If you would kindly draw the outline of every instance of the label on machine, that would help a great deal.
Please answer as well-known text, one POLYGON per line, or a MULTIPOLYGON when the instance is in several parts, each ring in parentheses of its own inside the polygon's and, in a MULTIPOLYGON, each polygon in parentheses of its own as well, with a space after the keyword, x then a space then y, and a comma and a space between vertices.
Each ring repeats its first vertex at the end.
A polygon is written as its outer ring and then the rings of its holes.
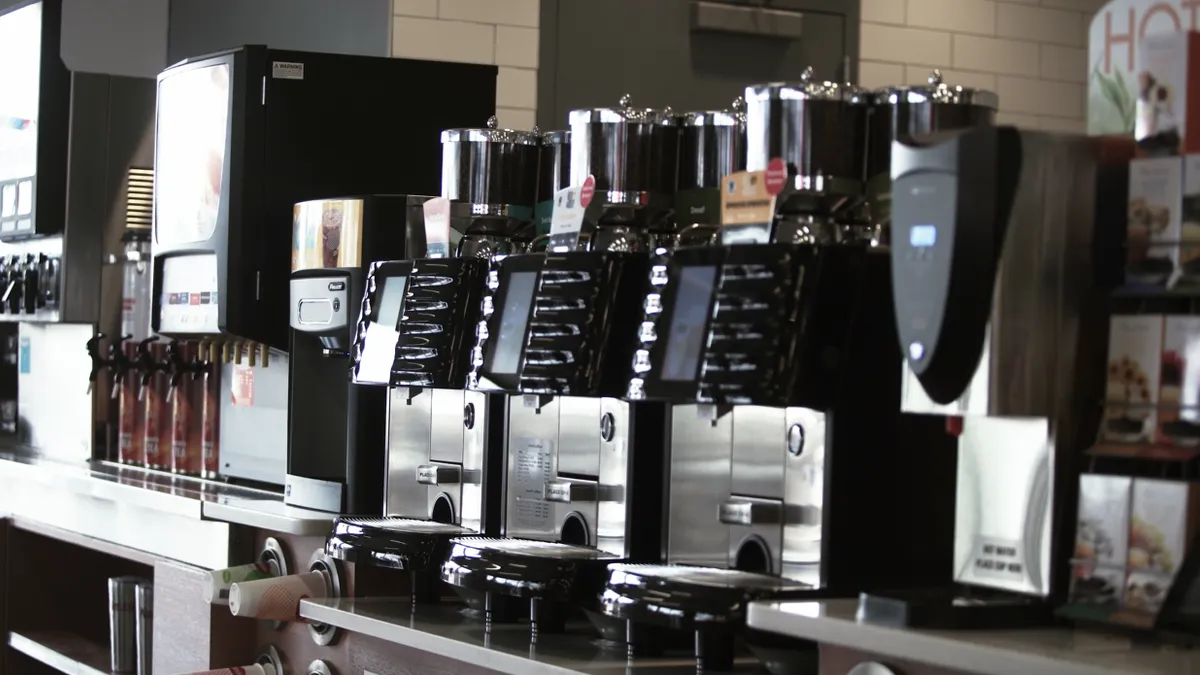
POLYGON ((426 239, 426 257, 431 258, 450 258, 450 200, 446 198, 435 198, 427 201, 423 204, 423 209, 426 239))
POLYGON ((771 160, 766 171, 747 171, 731 174, 723 179, 721 193, 721 240, 724 245, 769 243, 771 235, 777 195, 785 188, 787 175, 786 165, 779 158, 771 160))
POLYGON ((553 442, 546 439, 514 439, 514 466, 512 487, 515 498, 514 507, 517 525, 523 528, 542 529, 550 526, 553 516, 553 505, 544 499, 544 490, 547 478, 554 476, 553 442))
POLYGON ((587 207, 593 198, 595 190, 595 179, 589 175, 581 185, 568 187, 556 192, 549 233, 550 237, 548 249, 555 252, 576 251, 587 207))

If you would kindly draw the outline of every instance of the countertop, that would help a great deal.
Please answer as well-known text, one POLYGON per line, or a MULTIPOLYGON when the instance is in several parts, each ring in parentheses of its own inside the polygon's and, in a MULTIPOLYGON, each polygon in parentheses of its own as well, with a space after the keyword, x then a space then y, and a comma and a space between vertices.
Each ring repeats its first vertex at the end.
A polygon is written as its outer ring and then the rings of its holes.
MULTIPOLYGON (((408 598, 372 598, 355 600, 307 599, 301 602, 300 615, 310 620, 500 672, 517 675, 695 675, 695 660, 683 653, 662 658, 649 658, 627 661, 624 655, 600 648, 591 626, 579 625, 566 633, 540 636, 537 645, 530 644, 530 631, 527 624, 494 624, 490 634, 485 634, 481 620, 465 616, 453 605, 421 607, 415 614, 408 598)), ((755 659, 748 656, 739 659, 733 674, 765 673, 755 659)))
POLYGON ((324 536, 329 532, 335 515, 284 505, 282 494, 102 462, 69 463, 45 458, 18 447, 0 445, 0 511, 58 529, 209 568, 229 565, 230 524, 304 536, 324 536), (163 531, 171 531, 178 536, 161 537, 163 531))
POLYGON ((859 622, 856 618, 858 600, 831 600, 827 601, 759 602, 750 605, 747 622, 751 627, 819 643, 861 650, 869 653, 966 672, 990 675, 1028 675, 1032 673, 1054 673, 1058 675, 1178 675, 1200 673, 1200 652, 1163 646, 1136 645, 1128 638, 1083 629, 1055 628, 1004 631, 947 631, 900 629, 859 622))

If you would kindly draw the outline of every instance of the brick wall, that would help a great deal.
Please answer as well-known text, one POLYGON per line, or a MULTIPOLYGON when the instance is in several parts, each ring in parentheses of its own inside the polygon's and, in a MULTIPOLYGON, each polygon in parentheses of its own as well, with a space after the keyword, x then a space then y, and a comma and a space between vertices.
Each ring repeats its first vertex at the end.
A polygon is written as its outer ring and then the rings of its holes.
POLYGON ((947 83, 988 89, 997 93, 1000 100, 999 122, 1050 130, 1085 131, 1085 86, 1088 70, 1085 41, 1092 16, 1108 0, 862 0, 860 81, 863 86, 874 87, 891 84, 924 82, 933 68, 940 68, 947 83))
POLYGON ((498 65, 499 69, 497 93, 497 117, 502 128, 529 129, 534 125, 537 94, 537 83, 540 0, 393 0, 392 56, 498 65))

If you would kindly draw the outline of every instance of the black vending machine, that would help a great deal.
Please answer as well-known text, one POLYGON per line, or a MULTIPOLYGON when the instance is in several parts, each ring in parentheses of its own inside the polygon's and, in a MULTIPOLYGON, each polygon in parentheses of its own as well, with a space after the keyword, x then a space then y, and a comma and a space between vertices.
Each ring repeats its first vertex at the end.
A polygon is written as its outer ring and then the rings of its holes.
MULTIPOLYGON (((497 68, 490 66, 275 50, 262 46, 247 46, 182 62, 165 70, 158 79, 153 259, 152 327, 158 334, 173 339, 223 343, 222 357, 288 350, 294 207, 297 203, 359 195, 437 194, 440 188, 440 133, 443 128, 477 126, 494 113, 497 68)), ((321 448, 372 468, 364 474, 383 476, 382 445, 368 448, 321 448)), ((379 490, 358 491, 347 486, 343 494, 374 495, 357 503, 342 503, 341 511, 380 513, 379 490)), ((347 466, 347 462, 309 462, 293 456, 290 444, 287 475, 298 466, 347 466)), ((343 468, 328 475, 298 476, 343 485, 351 472, 343 468)), ((288 499, 294 505, 315 507, 298 494, 288 499)), ((222 445, 255 440, 222 437, 222 445)), ((294 401, 289 401, 289 417, 295 416, 294 401)))

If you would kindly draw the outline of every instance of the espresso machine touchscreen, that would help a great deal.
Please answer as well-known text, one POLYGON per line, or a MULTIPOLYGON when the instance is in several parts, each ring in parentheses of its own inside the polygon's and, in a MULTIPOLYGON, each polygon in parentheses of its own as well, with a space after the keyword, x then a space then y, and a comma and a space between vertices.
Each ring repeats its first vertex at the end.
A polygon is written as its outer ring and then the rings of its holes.
POLYGON ((707 340, 706 327, 717 274, 716 266, 691 266, 680 269, 675 305, 668 330, 669 340, 665 351, 662 378, 669 381, 692 381, 696 376, 702 351, 707 340))
POLYGON ((515 272, 509 278, 506 290, 506 299, 500 314, 500 325, 492 355, 492 372, 501 375, 517 375, 531 309, 538 272, 515 272))

